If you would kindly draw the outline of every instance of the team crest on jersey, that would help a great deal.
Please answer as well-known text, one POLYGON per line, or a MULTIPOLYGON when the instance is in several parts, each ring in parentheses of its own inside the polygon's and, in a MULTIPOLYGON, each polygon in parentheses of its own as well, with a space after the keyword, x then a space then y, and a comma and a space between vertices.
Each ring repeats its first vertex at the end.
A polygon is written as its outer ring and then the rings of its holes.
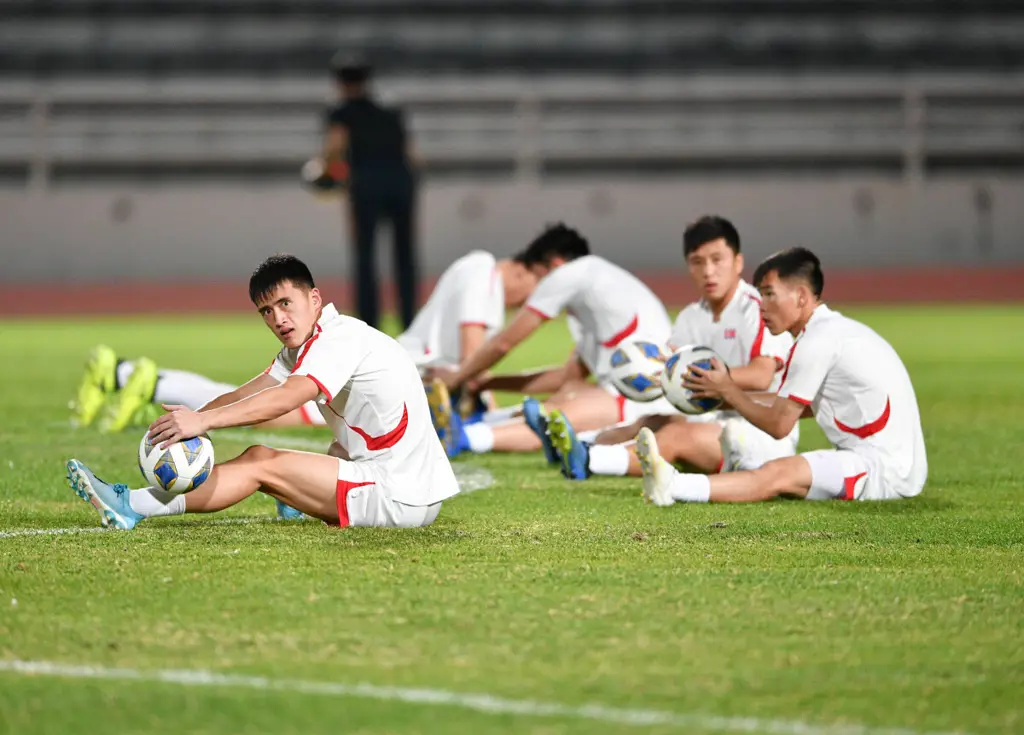
POLYGON ((724 332, 725 339, 736 339, 736 329, 726 329, 724 332))

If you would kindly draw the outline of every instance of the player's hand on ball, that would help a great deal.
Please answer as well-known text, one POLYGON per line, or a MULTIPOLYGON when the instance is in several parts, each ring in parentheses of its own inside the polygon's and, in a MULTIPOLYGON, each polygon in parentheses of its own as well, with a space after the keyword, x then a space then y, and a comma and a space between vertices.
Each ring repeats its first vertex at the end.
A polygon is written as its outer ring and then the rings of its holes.
POLYGON ((686 376, 683 382, 684 386, 693 392, 695 398, 703 398, 708 397, 713 398, 724 397, 733 384, 728 368, 716 358, 711 358, 712 370, 707 370, 695 365, 690 365, 686 376))
POLYGON ((148 434, 151 443, 162 449, 181 440, 193 438, 204 433, 206 429, 203 415, 182 405, 163 405, 162 407, 168 412, 157 419, 150 427, 148 434))

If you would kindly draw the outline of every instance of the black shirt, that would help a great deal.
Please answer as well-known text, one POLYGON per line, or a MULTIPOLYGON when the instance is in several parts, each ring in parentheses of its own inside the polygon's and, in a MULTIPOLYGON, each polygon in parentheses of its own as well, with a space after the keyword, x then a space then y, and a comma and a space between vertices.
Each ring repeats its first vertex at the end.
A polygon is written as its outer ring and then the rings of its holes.
POLYGON ((331 109, 327 114, 327 125, 341 124, 348 130, 348 161, 353 170, 366 167, 407 167, 406 154, 406 131, 401 113, 397 110, 385 108, 366 97, 345 102, 331 109))

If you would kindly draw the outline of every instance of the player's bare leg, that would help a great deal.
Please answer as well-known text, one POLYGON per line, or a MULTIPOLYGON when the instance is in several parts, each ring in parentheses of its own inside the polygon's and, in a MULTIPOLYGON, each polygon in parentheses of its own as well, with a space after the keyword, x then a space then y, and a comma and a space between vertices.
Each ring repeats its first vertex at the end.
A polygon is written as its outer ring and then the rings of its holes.
POLYGON ((591 443, 595 445, 616 445, 634 441, 641 428, 647 427, 656 432, 666 425, 673 422, 686 422, 686 418, 682 416, 652 415, 643 417, 632 423, 621 426, 616 426, 600 431, 591 443))
POLYGON ((259 490, 307 514, 328 522, 338 522, 336 495, 338 472, 338 460, 330 456, 308 452, 274 449, 260 445, 250 447, 235 459, 216 466, 207 481, 198 489, 186 495, 185 513, 208 513, 223 510, 236 504, 259 490))
POLYGON ((336 501, 338 459, 327 455, 287 450, 278 450, 263 446, 252 446, 235 459, 215 466, 209 478, 199 489, 183 495, 175 495, 153 487, 131 490, 126 485, 109 483, 100 479, 78 460, 70 460, 67 465, 69 484, 76 493, 97 510, 103 525, 129 530, 144 518, 193 513, 215 512, 235 505, 259 490, 302 512, 331 523, 339 522, 336 501))
POLYGON ((806 497, 812 482, 811 468, 806 459, 799 455, 772 460, 759 469, 711 475, 680 473, 660 454, 659 445, 652 432, 645 429, 638 434, 637 453, 643 468, 643 489, 645 501, 660 506, 672 505, 677 502, 754 502, 768 500, 779 496, 806 497))
MULTIPOLYGON (((589 384, 580 384, 570 399, 564 394, 561 401, 553 404, 549 401, 544 402, 545 410, 550 411, 557 408, 583 430, 593 430, 615 422, 619 415, 618 402, 602 388, 589 384)), ((477 425, 464 427, 469 449, 475 452, 489 451, 504 452, 530 452, 542 449, 542 441, 523 419, 516 419, 505 423, 491 426, 477 425)))

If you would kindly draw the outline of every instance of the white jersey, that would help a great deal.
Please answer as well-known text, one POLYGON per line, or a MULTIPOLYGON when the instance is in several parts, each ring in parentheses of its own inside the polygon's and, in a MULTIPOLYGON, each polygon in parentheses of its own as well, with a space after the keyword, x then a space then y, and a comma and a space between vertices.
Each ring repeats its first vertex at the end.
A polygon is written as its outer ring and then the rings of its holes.
POLYGON ((429 408, 419 373, 409 356, 393 339, 357 319, 339 314, 332 303, 324 306, 311 338, 298 349, 282 348, 267 374, 281 383, 291 375, 304 375, 314 381, 321 390, 317 398, 318 409, 333 433, 337 443, 352 462, 372 464, 378 470, 374 476, 391 499, 410 506, 432 505, 458 493, 457 480, 431 422, 429 408))
POLYGON ((835 448, 852 451, 867 458, 870 466, 879 468, 883 486, 903 496, 920 494, 927 478, 927 459, 916 395, 907 370, 895 350, 880 336, 866 325, 844 316, 823 304, 818 306, 793 345, 778 395, 811 407, 817 422, 835 448))
POLYGON ((628 337, 637 337, 665 344, 671 332, 671 321, 664 306, 649 288, 631 273, 599 256, 587 255, 566 263, 554 269, 540 281, 525 306, 546 320, 566 311, 570 331, 576 343, 576 353, 598 381, 604 380, 610 370, 609 359, 614 348, 628 337))
POLYGON ((396 339, 409 351, 420 367, 457 366, 461 361, 460 329, 466 325, 477 325, 485 327, 487 339, 497 333, 503 325, 505 317, 504 284, 497 269, 494 255, 477 249, 460 258, 445 270, 426 303, 419 311, 406 331, 396 339))
POLYGON ((669 341, 671 349, 675 350, 687 345, 700 345, 713 349, 730 368, 745 366, 760 355, 775 359, 778 369, 769 390, 775 392, 781 380, 781 371, 793 343, 793 337, 787 333, 776 336, 771 334, 766 328, 760 311, 761 303, 760 295, 752 285, 741 279, 733 297, 716 320, 709 305, 703 300, 688 305, 678 315, 669 341))

